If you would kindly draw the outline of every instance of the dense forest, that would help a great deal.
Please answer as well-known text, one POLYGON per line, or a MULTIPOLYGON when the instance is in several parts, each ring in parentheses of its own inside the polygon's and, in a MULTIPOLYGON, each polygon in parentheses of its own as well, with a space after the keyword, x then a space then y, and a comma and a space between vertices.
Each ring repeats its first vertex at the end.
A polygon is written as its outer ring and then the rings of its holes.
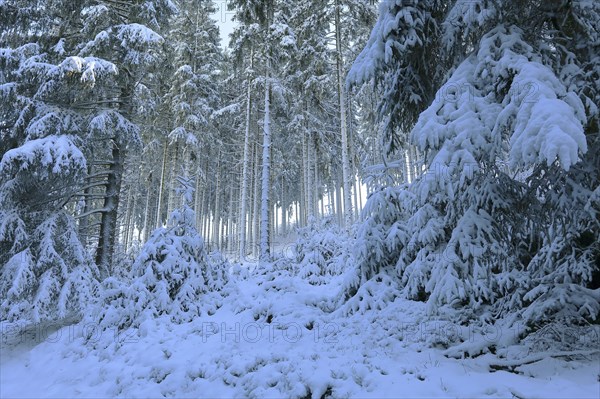
MULTIPOLYGON (((520 330, 515 339, 469 345, 462 339, 444 339, 445 357, 477 356, 554 331, 571 329, 544 349, 561 356, 576 356, 582 346, 564 337, 595 331, 597 348, 600 305, 600 2, 593 0, 232 0, 222 4, 204 0, 0 0, 0 321, 13 325, 96 323, 101 330, 138 331, 151 319, 167 318, 174 325, 198 322, 227 308, 252 311, 255 322, 278 318, 274 307, 262 308, 269 289, 241 306, 245 284, 304 284, 322 298, 302 305, 338 321, 358 317, 364 320, 414 304, 426 320, 444 320, 481 331, 492 326, 520 330), (216 11, 226 5, 235 25, 226 48, 222 45, 216 11)), ((329 385, 320 392, 279 388, 278 394, 292 397, 361 396, 329 385)), ((241 396, 272 395, 246 387, 241 396)), ((118 391, 107 395, 132 395, 132 391, 118 391)))

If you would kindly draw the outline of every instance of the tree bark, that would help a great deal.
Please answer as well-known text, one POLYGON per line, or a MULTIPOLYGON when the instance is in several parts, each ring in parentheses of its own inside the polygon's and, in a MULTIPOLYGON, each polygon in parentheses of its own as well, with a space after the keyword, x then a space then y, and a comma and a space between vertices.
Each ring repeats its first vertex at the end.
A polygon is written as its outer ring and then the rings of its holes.
POLYGON ((340 0, 335 0, 336 8, 335 18, 336 34, 337 71, 338 84, 340 120, 341 128, 342 160, 342 165, 344 200, 344 224, 347 229, 352 225, 352 205, 351 188, 352 186, 350 164, 348 150, 348 138, 346 114, 346 107, 345 92, 341 37, 340 6, 340 0))
POLYGON ((168 149, 168 138, 165 138, 165 141, 163 151, 163 158, 162 163, 160 180, 158 192, 158 200, 156 218, 156 228, 161 227, 163 223, 162 220, 162 212, 163 200, 165 181, 165 176, 167 163, 168 149))
POLYGON ((117 222, 120 190, 122 181, 124 156, 115 138, 112 142, 112 162, 109 168, 109 173, 105 188, 105 196, 101 216, 99 240, 95 260, 103 279, 109 276, 112 270, 112 265, 117 233, 117 222))
POLYGON ((151 195, 151 182, 148 182, 147 186, 146 199, 144 215, 143 230, 142 228, 143 237, 143 241, 146 241, 148 236, 148 232, 147 231, 149 227, 150 223, 150 200, 152 196, 151 195))
MULTIPOLYGON (((240 260, 245 258, 246 252, 246 229, 248 185, 249 175, 250 151, 250 134, 251 112, 251 85, 250 76, 248 76, 248 81, 246 105, 246 124, 244 144, 243 164, 241 196, 239 229, 240 233, 239 252, 239 256, 240 260)), ((253 51, 251 48, 250 60, 251 70, 253 66, 253 51)))
POLYGON ((253 213, 252 217, 253 229, 252 251, 253 255, 257 255, 258 244, 260 231, 259 220, 260 185, 259 183, 260 179, 259 156, 259 148, 257 144, 255 144, 254 149, 254 192, 253 213))
POLYGON ((270 60, 267 54, 266 72, 265 77, 264 124, 263 129, 263 149, 261 193, 261 210, 260 243, 260 262, 268 262, 270 259, 270 247, 269 224, 270 202, 270 175, 271 169, 270 158, 271 140, 270 117, 270 85, 269 78, 270 60))
POLYGON ((217 163, 217 174, 215 194, 215 206, 214 210, 213 231, 211 242, 216 248, 220 248, 220 219, 221 219, 220 215, 221 211, 220 206, 220 194, 221 186, 220 188, 221 178, 221 151, 219 150, 218 158, 217 163))

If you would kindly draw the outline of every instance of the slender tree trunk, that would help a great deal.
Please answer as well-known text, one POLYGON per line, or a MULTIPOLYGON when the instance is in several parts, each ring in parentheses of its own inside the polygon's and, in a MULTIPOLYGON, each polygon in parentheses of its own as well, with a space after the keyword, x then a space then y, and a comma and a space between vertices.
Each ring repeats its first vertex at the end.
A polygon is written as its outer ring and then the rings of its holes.
POLYGON ((255 144, 254 149, 255 162, 254 163, 254 194, 253 213, 253 217, 252 221, 253 225, 253 238, 252 242, 253 246, 252 251, 253 255, 257 255, 258 246, 259 240, 260 229, 259 222, 259 214, 260 192, 260 187, 259 180, 260 182, 259 153, 259 148, 257 144, 255 144))
POLYGON ((148 182, 147 187, 146 195, 146 199, 144 215, 143 230, 142 228, 143 236, 143 241, 146 241, 148 236, 147 229, 148 231, 150 220, 149 221, 150 215, 150 200, 152 196, 151 195, 151 182, 148 182))
POLYGON ((352 223, 352 205, 351 190, 352 184, 351 180, 352 176, 348 151, 348 138, 346 114, 346 103, 344 85, 344 74, 342 54, 341 32, 340 11, 340 0, 335 0, 336 8, 335 20, 336 32, 337 73, 338 83, 338 92, 341 130, 342 158, 343 187, 344 195, 344 224, 347 229, 352 223))
POLYGON ((229 206, 228 223, 227 234, 228 232, 227 239, 227 249, 228 253, 232 253, 234 241, 233 229, 234 227, 234 210, 233 212, 234 204, 234 184, 230 184, 229 197, 229 206))
POLYGON ((274 204, 273 209, 273 215, 272 219, 273 221, 272 234, 273 240, 277 238, 278 234, 278 225, 279 223, 278 208, 277 204, 274 204))
POLYGON ((204 238, 207 245, 209 244, 209 231, 208 227, 209 223, 209 212, 208 201, 209 203, 208 196, 208 187, 203 191, 202 208, 202 234, 204 238))
POLYGON ((344 213, 342 201, 342 193, 341 184, 338 183, 340 182, 336 182, 336 204, 338 223, 340 226, 344 226, 344 213))
POLYGON ((306 203, 307 213, 307 222, 310 224, 314 222, 314 209, 315 211, 314 200, 315 197, 314 192, 314 172, 313 165, 314 167, 313 158, 313 142, 312 133, 308 133, 306 148, 306 195, 307 199, 306 203))
POLYGON ((254 187, 255 181, 254 177, 255 173, 254 156, 254 147, 251 143, 250 148, 250 162, 248 196, 247 228, 247 245, 245 250, 244 257, 249 253, 248 245, 252 246, 253 234, 253 214, 254 192, 254 187))
MULTIPOLYGON (((206 239, 206 236, 204 231, 205 211, 204 207, 206 194, 207 190, 207 184, 209 183, 206 183, 202 184, 202 194, 200 198, 200 202, 197 207, 198 211, 197 215, 198 219, 198 230, 204 239, 206 239)), ((199 175, 198 180, 200 180, 200 176, 199 175)))
POLYGON ((359 214, 359 218, 363 208, 362 183, 360 177, 358 179, 358 201, 360 210, 359 214))
POLYGON ((268 262, 270 258, 269 216, 270 206, 270 179, 271 165, 270 161, 271 139, 270 112, 270 84, 269 80, 270 66, 270 60, 267 55, 266 73, 265 76, 265 90, 263 140, 262 178, 261 186, 261 210, 260 243, 260 258, 261 262, 268 262))
POLYGON ((355 210, 354 215, 355 220, 357 220, 359 216, 360 210, 358 204, 359 204, 358 197, 358 185, 359 183, 356 175, 353 178, 353 187, 354 201, 355 207, 354 205, 355 210))
POLYGON ((307 158, 307 154, 306 135, 303 135, 302 140, 302 170, 300 190, 301 195, 299 204, 300 212, 298 219, 298 226, 305 225, 307 220, 307 204, 308 200, 307 193, 307 186, 308 174, 307 170, 308 166, 307 158))
POLYGON ((313 194, 312 202, 313 210, 313 216, 318 220, 318 208, 319 188, 318 169, 317 160, 318 158, 317 153, 318 149, 317 148, 316 136, 317 135, 313 134, 312 147, 311 156, 312 154, 311 165, 311 172, 313 175, 313 182, 312 180, 313 188, 312 192, 313 194))
POLYGON ((217 249, 220 249, 220 236, 219 232, 220 222, 221 217, 220 216, 221 209, 220 208, 220 198, 221 162, 221 151, 219 150, 217 161, 217 174, 215 194, 215 206, 214 210, 213 231, 213 236, 211 240, 213 242, 217 249))
MULTIPOLYGON (((249 174, 250 152, 250 135, 251 113, 251 85, 250 76, 248 76, 248 81, 246 105, 246 124, 244 144, 243 164, 242 181, 239 231, 240 231, 239 256, 240 260, 244 258, 246 254, 246 227, 248 186, 249 174)), ((251 49, 250 58, 251 70, 253 67, 253 49, 251 49)))
MULTIPOLYGON (((83 244, 86 246, 89 244, 89 213, 91 209, 91 204, 92 200, 90 196, 91 196, 93 190, 90 186, 91 179, 87 179, 88 184, 86 186, 83 193, 83 199, 82 199, 84 203, 82 213, 84 216, 79 219, 79 236, 83 244)), ((88 176, 92 176, 93 170, 91 164, 87 166, 87 172, 88 176)))
POLYGON ((129 234, 131 222, 132 213, 133 205, 132 203, 134 198, 134 188, 130 185, 127 190, 127 199, 125 207, 125 218, 123 232, 123 245, 126 250, 129 246, 129 234))
POLYGON ((138 231, 139 231, 139 227, 140 226, 136 226, 136 210, 138 207, 140 196, 139 190, 137 188, 137 184, 136 182, 136 187, 134 190, 133 205, 132 203, 131 221, 129 225, 130 229, 129 236, 129 243, 128 247, 131 247, 131 245, 134 239, 134 234, 136 227, 138 227, 138 231))
POLYGON ((328 190, 330 209, 330 214, 334 219, 336 216, 336 212, 335 191, 335 185, 334 187, 333 182, 330 178, 330 182, 328 184, 328 190))
POLYGON ((163 151, 163 158, 162 163, 160 180, 158 192, 158 201, 156 219, 156 228, 161 227, 163 223, 162 218, 163 194, 164 196, 165 177, 167 164, 168 150, 168 138, 165 138, 165 141, 163 151))
POLYGON ((167 202, 167 221, 171 216, 172 212, 178 207, 178 198, 176 194, 177 184, 177 176, 180 171, 178 170, 179 164, 179 144, 177 141, 173 149, 173 154, 174 158, 171 162, 169 177, 169 192, 167 202))
POLYGON ((324 196, 323 196, 320 201, 320 216, 322 219, 325 215, 324 198, 324 196))
POLYGON ((282 212, 281 217, 281 232, 282 236, 286 236, 287 235, 287 231, 288 205, 285 189, 283 181, 283 177, 282 176, 281 189, 282 212))
POLYGON ((281 232, 282 236, 286 236, 287 234, 287 221, 288 217, 287 206, 282 206, 281 227, 281 232))
POLYGON ((201 225, 201 200, 203 196, 203 189, 200 184, 201 176, 200 172, 198 167, 196 175, 196 181, 194 195, 194 203, 195 225, 197 231, 201 232, 200 223, 201 225))
POLYGON ((226 237, 227 231, 226 229, 227 225, 220 217, 219 221, 220 227, 219 246, 217 246, 217 250, 221 252, 224 252, 226 248, 226 237))

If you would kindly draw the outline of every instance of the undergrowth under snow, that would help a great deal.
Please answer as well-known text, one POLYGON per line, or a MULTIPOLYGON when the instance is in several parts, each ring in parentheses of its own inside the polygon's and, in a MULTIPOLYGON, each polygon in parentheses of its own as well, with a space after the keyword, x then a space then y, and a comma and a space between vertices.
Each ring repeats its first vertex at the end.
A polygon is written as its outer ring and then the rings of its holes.
POLYGON ((426 319, 426 304, 398 299, 379 309, 351 309, 353 302, 329 314, 326 310, 341 288, 343 276, 334 277, 326 284, 318 286, 277 267, 268 270, 255 268, 249 273, 235 273, 224 289, 228 294, 222 306, 212 315, 203 314, 183 324, 174 324, 167 315, 145 319, 138 327, 119 331, 98 329, 98 324, 89 321, 63 327, 30 327, 27 334, 13 326, 3 325, 0 367, 0 397, 276 397, 304 398, 345 397, 479 397, 502 398, 598 397, 600 372, 598 354, 590 354, 598 345, 598 328, 593 328, 568 335, 587 345, 590 352, 563 352, 564 357, 552 357, 553 344, 544 345, 544 336, 550 341, 562 333, 559 327, 538 338, 482 354, 480 348, 489 348, 492 340, 504 340, 517 331, 481 331, 447 321, 426 319))

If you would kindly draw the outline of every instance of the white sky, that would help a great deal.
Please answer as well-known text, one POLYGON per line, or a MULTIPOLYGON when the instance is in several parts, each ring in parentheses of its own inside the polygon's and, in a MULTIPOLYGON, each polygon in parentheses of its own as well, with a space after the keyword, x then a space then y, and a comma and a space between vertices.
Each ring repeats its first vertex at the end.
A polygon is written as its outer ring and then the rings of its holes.
POLYGON ((214 0, 216 7, 217 11, 213 16, 216 21, 220 31, 221 39, 221 43, 223 48, 227 48, 229 41, 229 35, 233 30, 236 24, 232 19, 234 12, 227 10, 227 6, 228 0, 214 0))

